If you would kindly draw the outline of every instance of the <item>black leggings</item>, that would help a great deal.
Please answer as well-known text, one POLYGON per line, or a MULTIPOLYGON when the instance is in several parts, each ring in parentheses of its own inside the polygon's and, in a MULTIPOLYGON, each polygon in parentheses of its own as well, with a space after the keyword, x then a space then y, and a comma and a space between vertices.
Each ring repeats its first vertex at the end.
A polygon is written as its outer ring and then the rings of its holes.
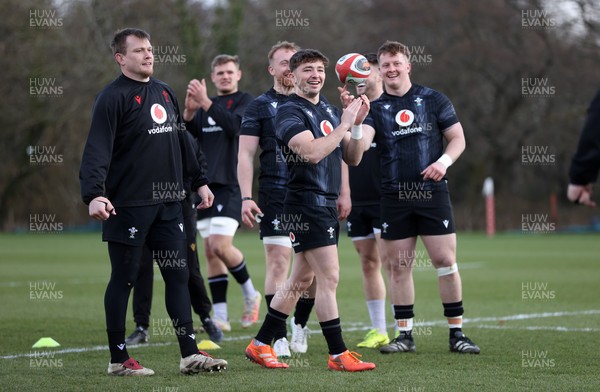
MULTIPOLYGON (((187 238, 187 264, 189 268, 189 278, 188 285, 191 303, 194 312, 200 316, 201 321, 210 316, 212 305, 208 296, 199 264, 196 236, 196 212, 192 205, 192 197, 188 196, 182 203, 182 207, 184 218, 185 231, 187 238)), ((134 288, 133 301, 133 306, 134 320, 137 325, 149 327, 152 301, 153 283, 153 261, 152 252, 146 247, 144 247, 138 278, 134 288)))
MULTIPOLYGON (((125 331, 126 313, 130 293, 138 278, 142 256, 143 248, 130 246, 117 243, 109 242, 108 247, 112 270, 110 280, 107 287, 104 301, 105 307, 107 332, 125 331)), ((162 265, 158 263, 165 283, 165 302, 167 311, 175 326, 192 322, 190 298, 188 288, 189 272, 188 268, 174 268, 172 263, 162 265)), ((160 252, 175 252, 180 255, 187 255, 185 240, 180 241, 158 242, 146 242, 151 255, 160 252)))

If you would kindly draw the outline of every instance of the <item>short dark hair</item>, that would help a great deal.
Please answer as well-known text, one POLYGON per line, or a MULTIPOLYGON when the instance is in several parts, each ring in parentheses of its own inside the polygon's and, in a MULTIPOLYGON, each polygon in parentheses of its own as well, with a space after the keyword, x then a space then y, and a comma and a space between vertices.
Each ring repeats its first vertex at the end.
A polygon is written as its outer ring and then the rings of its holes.
POLYGON ((377 55, 375 52, 371 52, 364 55, 370 65, 378 65, 378 60, 377 55))
POLYGON ((301 65, 305 63, 310 63, 318 61, 322 61, 324 66, 327 67, 329 63, 328 58, 319 51, 312 49, 304 49, 295 53, 290 59, 290 70, 293 71, 301 65))
POLYGON ((219 55, 218 55, 212 60, 211 65, 211 71, 214 71, 215 67, 221 65, 226 64, 230 62, 233 62, 237 67, 239 70, 240 66, 239 58, 237 55, 221 54, 219 55))
POLYGON ((410 51, 407 46, 399 42, 395 41, 390 41, 388 40, 378 48, 377 57, 380 57, 384 53, 392 55, 395 55, 399 53, 404 55, 410 62, 410 51))
POLYGON ((113 53, 113 56, 118 53, 125 54, 127 49, 126 42, 127 37, 131 35, 141 39, 148 39, 149 42, 151 38, 148 32, 141 29, 135 28, 127 28, 116 31, 110 45, 113 53))

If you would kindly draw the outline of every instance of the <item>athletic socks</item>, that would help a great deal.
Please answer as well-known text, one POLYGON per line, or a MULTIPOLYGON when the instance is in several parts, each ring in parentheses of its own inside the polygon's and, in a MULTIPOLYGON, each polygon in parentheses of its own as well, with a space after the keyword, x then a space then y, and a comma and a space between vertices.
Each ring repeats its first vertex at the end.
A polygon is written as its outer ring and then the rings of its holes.
POLYGON ((314 298, 308 298, 300 297, 297 303, 294 314, 294 320, 295 324, 299 324, 303 327, 305 327, 308 321, 311 312, 314 306, 315 300, 314 298))
POLYGON ((226 303, 227 292, 228 284, 228 277, 226 273, 221 275, 217 275, 212 277, 208 277, 208 282, 211 293, 213 303, 226 303))
POLYGON ((375 300, 367 300, 366 302, 372 324, 372 328, 377 329, 379 333, 383 334, 387 333, 386 323, 385 321, 386 317, 385 312, 385 300, 381 299, 375 300))
POLYGON ((214 318, 216 318, 223 321, 228 321, 228 314, 227 303, 223 302, 219 303, 214 303, 212 307, 213 308, 214 318))
POLYGON ((268 307, 268 311, 264 321, 255 338, 255 340, 259 341, 266 345, 270 345, 275 336, 277 331, 281 329, 282 325, 285 327, 286 320, 288 315, 268 307))
POLYGON ((454 337, 455 332, 462 331, 462 316, 464 312, 462 301, 460 301, 453 303, 443 303, 444 311, 444 316, 447 317, 448 323, 450 339, 454 337))
POLYGON ((343 340, 342 335, 342 331, 340 321, 340 317, 335 319, 319 323, 321 327, 323 335, 325 338, 328 346, 328 350, 330 355, 338 355, 346 351, 347 349, 343 340))
MULTIPOLYGON (((274 336, 274 340, 276 341, 282 338, 286 338, 287 336, 287 330, 286 323, 283 323, 280 328, 281 329, 277 330, 274 336)), ((268 294, 270 295, 265 295, 265 300, 267 304, 268 308, 270 308, 272 299, 274 298, 274 294, 268 294)))
POLYGON ((400 334, 407 336, 411 336, 413 327, 414 311, 414 304, 409 305, 394 305, 394 317, 396 321, 396 326, 400 334))
POLYGON ((251 279, 247 269, 245 259, 242 259, 241 263, 235 267, 229 268, 229 271, 235 279, 241 286, 244 298, 252 298, 256 295, 256 291, 254 287, 251 279))
POLYGON ((225 274, 207 278, 213 302, 213 310, 215 318, 217 318, 223 321, 228 321, 228 313, 226 300, 227 294, 228 280, 228 276, 225 274))

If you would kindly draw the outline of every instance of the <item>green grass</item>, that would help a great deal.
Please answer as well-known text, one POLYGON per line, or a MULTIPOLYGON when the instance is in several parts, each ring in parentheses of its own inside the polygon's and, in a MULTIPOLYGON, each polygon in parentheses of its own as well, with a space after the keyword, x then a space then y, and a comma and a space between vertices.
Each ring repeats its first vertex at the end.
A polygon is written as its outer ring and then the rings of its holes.
MULTIPOLYGON (((385 356, 374 350, 360 349, 363 359, 377 363, 376 371, 358 374, 333 373, 326 369, 326 346, 313 314, 309 326, 313 331, 307 354, 290 359, 291 368, 284 371, 262 369, 244 359, 243 350, 259 326, 242 331, 238 320, 215 355, 229 360, 230 369, 225 373, 183 377, 178 371, 178 347, 171 333, 152 336, 150 346, 129 348, 132 355, 158 374, 149 378, 113 378, 105 375, 108 360, 103 309, 103 297, 109 271, 106 246, 97 234, 0 235, 0 373, 2 390, 37 391, 51 390, 78 391, 95 390, 177 392, 199 390, 308 391, 371 390, 402 391, 600 391, 597 365, 599 361, 600 304, 598 298, 600 239, 598 235, 499 235, 493 239, 477 234, 461 233, 459 237, 458 259, 463 283, 466 318, 479 319, 464 324, 465 332, 483 349, 480 356, 448 353, 447 332, 438 295, 436 274, 431 268, 417 268, 414 274, 416 289, 417 353, 385 356), (26 357, 36 351, 31 347, 40 337, 51 336, 61 344, 60 349, 42 349, 47 358, 26 357), (531 315, 553 312, 574 312, 570 315, 540 317, 531 315), (54 286, 49 290, 35 285, 43 281, 54 286), (31 299, 32 295, 53 296, 54 299, 31 299), (87 350, 78 352, 60 351, 79 348, 87 350)), ((343 236, 340 245, 341 273, 338 298, 345 340, 353 348, 366 332, 369 322, 362 292, 359 262, 350 242, 343 236)), ((264 279, 263 250, 256 233, 241 233, 236 236, 236 245, 245 253, 255 285, 261 289, 264 279)), ((164 285, 156 280, 152 319, 156 324, 167 318, 164 303, 164 285)), ((241 290, 232 282, 229 291, 229 310, 234 322, 241 314, 241 290)), ((128 330, 133 327, 132 317, 128 318, 128 330)), ((388 323, 393 319, 388 305, 388 323)))

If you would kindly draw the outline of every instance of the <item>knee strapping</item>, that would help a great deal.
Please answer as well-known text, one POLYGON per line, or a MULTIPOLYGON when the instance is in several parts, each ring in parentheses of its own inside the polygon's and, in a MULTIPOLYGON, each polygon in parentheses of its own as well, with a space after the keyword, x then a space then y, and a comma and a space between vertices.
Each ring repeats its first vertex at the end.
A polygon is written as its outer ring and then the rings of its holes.
POLYGON ((458 267, 456 263, 454 263, 454 264, 448 267, 441 267, 436 269, 437 271, 438 277, 440 277, 452 274, 458 272, 458 267))

